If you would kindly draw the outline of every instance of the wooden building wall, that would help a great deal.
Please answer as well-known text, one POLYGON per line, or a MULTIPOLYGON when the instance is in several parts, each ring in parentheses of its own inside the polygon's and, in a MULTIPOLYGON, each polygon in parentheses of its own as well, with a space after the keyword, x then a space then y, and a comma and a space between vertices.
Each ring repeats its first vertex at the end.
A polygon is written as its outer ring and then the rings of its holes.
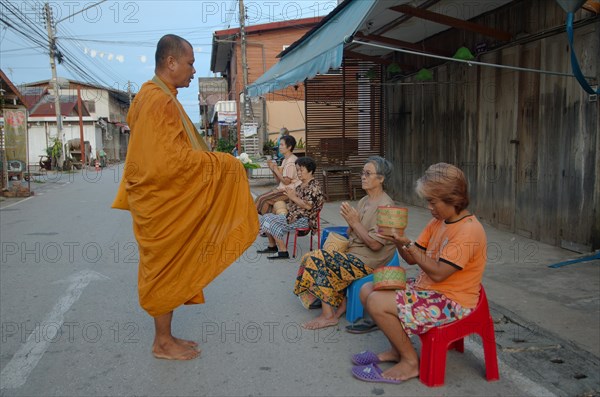
MULTIPOLYGON (((351 183, 360 187, 360 172, 367 158, 374 155, 384 156, 386 137, 385 139, 383 91, 381 83, 382 67, 371 62, 351 59, 345 59, 342 68, 329 74, 316 76, 306 82, 306 154, 316 160, 318 166, 316 176, 323 183, 323 168, 340 167, 349 169, 351 173, 351 183), (369 79, 368 71, 373 74, 369 79)), ((327 187, 328 195, 343 197, 349 192, 343 178, 330 178, 327 187)), ((357 188, 357 194, 363 192, 357 188)))
MULTIPOLYGON (((396 200, 418 205, 425 205, 414 193, 415 182, 429 165, 442 161, 456 164, 464 170, 469 180, 472 210, 488 224, 547 243, 582 252, 600 248, 600 102, 587 94, 573 78, 487 67, 469 66, 451 62, 432 68, 434 81, 417 83, 413 76, 387 85, 386 93, 388 130, 386 155, 395 165, 392 192, 396 200)), ((571 72, 569 47, 564 29, 565 13, 552 2, 519 2, 495 14, 482 17, 491 25, 513 31, 527 32, 529 39, 488 52, 479 57, 478 61, 564 72, 571 72), (540 3, 549 6, 540 10, 540 3)), ((598 63, 600 56, 600 20, 596 18, 589 23, 576 27, 574 40, 580 64, 585 75, 600 78, 598 63)), ((456 48, 462 44, 462 37, 453 41, 456 48)))

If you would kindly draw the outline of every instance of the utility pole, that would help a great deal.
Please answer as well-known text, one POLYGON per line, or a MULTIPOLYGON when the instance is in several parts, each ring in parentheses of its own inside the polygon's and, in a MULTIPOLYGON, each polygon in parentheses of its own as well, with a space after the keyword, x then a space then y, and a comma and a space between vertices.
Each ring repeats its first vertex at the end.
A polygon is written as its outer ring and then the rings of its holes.
MULTIPOLYGON (((247 93, 248 77, 248 71, 246 47, 247 45, 245 27, 245 9, 243 0, 239 0, 240 24, 241 59, 243 83, 242 95, 244 106, 244 110, 238 109, 238 113, 240 116, 238 119, 238 126, 240 123, 241 118, 241 125, 246 124, 246 119, 248 103, 247 93)), ((238 128, 238 150, 241 154, 241 128, 238 128)))
POLYGON ((6 117, 4 113, 4 108, 5 100, 4 96, 6 91, 0 87, 0 110, 1 114, 4 118, 5 122, 0 126, 0 155, 2 163, 2 167, 0 188, 3 190, 8 187, 8 162, 6 156, 6 148, 5 131, 6 117))
POLYGON ((131 106, 132 100, 131 81, 129 80, 128 80, 127 89, 129 101, 129 105, 131 106))
POLYGON ((65 151, 62 145, 63 138, 62 129, 62 119, 60 103, 59 85, 57 76, 55 59, 56 53, 55 54, 56 46, 51 11, 49 3, 45 3, 45 13, 49 47, 50 64, 54 86, 54 98, 57 129, 57 138, 61 143, 61 153, 62 151, 61 159, 65 155, 65 151))
POLYGON ((97 3, 89 5, 81 10, 65 17, 53 23, 51 9, 49 3, 45 3, 44 7, 49 46, 49 51, 50 63, 52 75, 52 79, 54 83, 55 99, 55 106, 57 129, 57 138, 61 143, 61 159, 66 160, 66 151, 63 142, 65 137, 62 131, 62 118, 60 104, 59 82, 57 76, 55 59, 57 46, 56 47, 55 27, 61 22, 98 5, 108 0, 102 0, 97 3))

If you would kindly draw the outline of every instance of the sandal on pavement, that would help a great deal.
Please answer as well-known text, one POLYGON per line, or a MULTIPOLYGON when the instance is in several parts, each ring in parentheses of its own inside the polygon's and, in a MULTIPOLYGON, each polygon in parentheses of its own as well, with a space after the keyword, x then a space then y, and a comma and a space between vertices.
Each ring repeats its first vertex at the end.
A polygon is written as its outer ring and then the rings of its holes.
POLYGON ((268 246, 267 248, 261 250, 257 250, 257 253, 261 254, 264 253, 273 253, 278 252, 278 250, 277 246, 272 247, 268 246))
POLYGON ((311 303, 308 308, 310 310, 321 308, 322 308, 322 303, 320 299, 317 299, 311 303))
POLYGON ((375 364, 370 364, 366 366, 356 366, 352 368, 352 372, 353 376, 362 381, 371 382, 379 382, 384 383, 399 384, 403 382, 401 380, 387 379, 382 376, 382 370, 375 364))
POLYGON ((287 251, 281 252, 281 251, 276 253, 278 254, 273 256, 268 256, 267 259, 272 260, 285 259, 289 259, 289 254, 287 251))
POLYGON ((364 351, 359 353, 352 355, 351 360, 353 364, 361 366, 366 366, 370 364, 376 364, 382 361, 378 358, 377 354, 370 351, 364 351))
POLYGON ((354 334, 362 334, 378 330, 379 329, 376 323, 368 321, 364 321, 361 323, 357 323, 351 324, 347 326, 346 327, 347 332, 354 334))

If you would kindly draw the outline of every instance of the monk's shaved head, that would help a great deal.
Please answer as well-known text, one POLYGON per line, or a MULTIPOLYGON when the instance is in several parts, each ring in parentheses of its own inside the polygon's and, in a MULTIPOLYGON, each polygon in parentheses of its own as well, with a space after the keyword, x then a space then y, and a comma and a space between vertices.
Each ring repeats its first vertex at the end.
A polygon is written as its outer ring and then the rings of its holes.
POLYGON ((158 42, 155 57, 155 66, 157 70, 164 68, 169 55, 178 60, 183 55, 188 47, 192 49, 192 45, 186 40, 176 35, 168 34, 162 37, 158 42))

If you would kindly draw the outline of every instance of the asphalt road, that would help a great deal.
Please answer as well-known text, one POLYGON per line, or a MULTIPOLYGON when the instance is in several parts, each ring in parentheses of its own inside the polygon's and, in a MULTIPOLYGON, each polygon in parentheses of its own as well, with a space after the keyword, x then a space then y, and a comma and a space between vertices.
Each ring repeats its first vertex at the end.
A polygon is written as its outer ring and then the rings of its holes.
MULTIPOLYGON (((152 319, 137 305, 137 250, 129 213, 109 208, 116 191, 121 169, 115 168, 42 178, 42 183, 31 183, 37 195, 25 200, 10 199, 0 202, 1 259, 0 264, 0 310, 1 324, 0 359, 2 396, 93 396, 154 395, 269 396, 470 395, 557 395, 550 382, 536 381, 523 369, 504 361, 500 363, 501 381, 489 383, 485 380, 482 352, 478 341, 468 339, 466 353, 448 352, 445 387, 431 389, 414 380, 398 385, 359 382, 351 376, 350 354, 367 349, 378 351, 388 347, 380 331, 360 336, 344 333, 345 319, 335 328, 317 331, 306 331, 298 325, 316 314, 304 310, 292 292, 298 260, 269 262, 265 257, 253 253, 265 243, 260 239, 205 290, 206 304, 179 308, 175 313, 174 330, 177 335, 198 341, 203 350, 200 358, 187 363, 153 359, 150 350, 154 331, 152 319)), ((305 253, 309 245, 303 240, 299 249, 305 253)))

